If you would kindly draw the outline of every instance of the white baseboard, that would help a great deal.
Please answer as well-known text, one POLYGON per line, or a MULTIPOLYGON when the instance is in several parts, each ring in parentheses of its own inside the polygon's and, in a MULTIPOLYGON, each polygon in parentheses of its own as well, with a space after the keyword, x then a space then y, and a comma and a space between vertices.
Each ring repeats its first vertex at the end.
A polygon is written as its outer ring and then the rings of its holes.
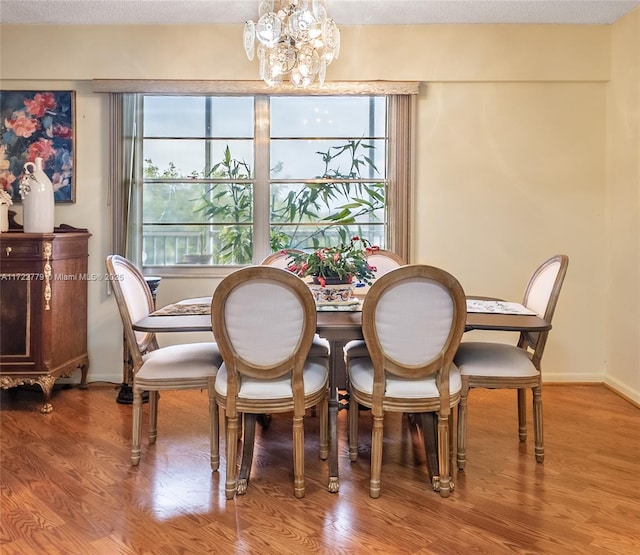
MULTIPOLYGON (((118 384, 122 383, 122 372, 112 373, 99 373, 101 374, 93 373, 90 368, 87 377, 87 381, 89 384, 93 382, 102 382, 118 384)), ((72 375, 68 377, 56 380, 56 384, 79 384, 81 380, 81 374, 79 370, 72 375)))
POLYGON ((573 383, 571 382, 580 383, 603 383, 605 379, 604 374, 586 373, 549 373, 544 371, 543 368, 542 377, 543 383, 573 383))
POLYGON ((636 405, 636 406, 640 406, 640 391, 635 391, 615 378, 607 375, 603 381, 605 385, 620 395, 626 398, 636 405))

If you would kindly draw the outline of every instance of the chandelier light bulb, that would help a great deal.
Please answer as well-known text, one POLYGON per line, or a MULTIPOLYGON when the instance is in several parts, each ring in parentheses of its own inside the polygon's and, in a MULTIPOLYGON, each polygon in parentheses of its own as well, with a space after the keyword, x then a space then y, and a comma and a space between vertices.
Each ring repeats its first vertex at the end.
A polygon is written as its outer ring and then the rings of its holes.
POLYGON ((269 86, 276 86, 282 82, 283 76, 287 76, 292 84, 299 88, 306 88, 317 80, 321 86, 324 82, 327 66, 338 57, 340 46, 340 32, 334 21, 327 17, 325 0, 263 0, 259 2, 257 23, 246 21, 243 36, 244 49, 249 60, 253 60, 257 50, 260 76, 269 86))

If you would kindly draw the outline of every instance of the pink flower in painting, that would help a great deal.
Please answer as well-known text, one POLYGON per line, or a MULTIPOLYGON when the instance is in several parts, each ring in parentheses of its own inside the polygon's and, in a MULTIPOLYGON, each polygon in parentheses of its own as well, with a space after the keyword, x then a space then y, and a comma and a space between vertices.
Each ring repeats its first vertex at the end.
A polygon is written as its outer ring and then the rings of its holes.
POLYGON ((17 111, 12 114, 11 119, 5 119, 5 125, 7 129, 12 130, 15 135, 19 137, 29 138, 38 128, 38 122, 35 120, 29 117, 22 111, 17 111))
POLYGON ((33 100, 25 100, 24 103, 27 110, 31 115, 37 118, 41 118, 48 111, 54 110, 57 106, 53 93, 35 93, 33 100))
POLYGON ((71 128, 58 124, 54 124, 52 132, 52 136, 61 138, 66 139, 72 139, 72 132, 71 128))
POLYGON ((0 190, 8 191, 12 191, 12 185, 16 178, 12 173, 6 170, 0 170, 0 190))
POLYGON ((53 156, 54 156, 56 151, 53 149, 51 141, 43 138, 41 138, 36 142, 32 143, 28 148, 27 161, 34 162, 37 157, 43 158, 43 162, 45 162, 53 156))

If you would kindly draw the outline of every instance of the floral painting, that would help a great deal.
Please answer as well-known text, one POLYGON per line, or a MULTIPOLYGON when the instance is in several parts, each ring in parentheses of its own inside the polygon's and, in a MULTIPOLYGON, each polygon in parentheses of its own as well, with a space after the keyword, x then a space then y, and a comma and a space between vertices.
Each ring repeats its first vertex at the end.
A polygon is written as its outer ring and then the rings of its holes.
POLYGON ((25 162, 34 162, 37 157, 42 158, 44 171, 51 180, 54 188, 54 197, 56 202, 75 202, 74 169, 74 125, 75 91, 0 91, 0 189, 8 192, 15 201, 20 201, 19 186, 25 162))

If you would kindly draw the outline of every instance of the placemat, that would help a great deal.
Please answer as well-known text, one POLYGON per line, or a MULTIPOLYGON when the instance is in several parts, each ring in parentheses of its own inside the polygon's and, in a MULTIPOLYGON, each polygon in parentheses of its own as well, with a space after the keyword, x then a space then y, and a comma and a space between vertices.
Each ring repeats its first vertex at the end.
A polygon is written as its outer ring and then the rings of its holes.
POLYGON ((536 313, 519 303, 503 301, 476 299, 467 299, 467 312, 474 313, 488 313, 503 314, 526 315, 535 315, 536 313))
POLYGON ((187 315, 207 315, 211 314, 211 304, 197 303, 190 304, 184 303, 174 303, 161 308, 151 313, 151 316, 187 315))

